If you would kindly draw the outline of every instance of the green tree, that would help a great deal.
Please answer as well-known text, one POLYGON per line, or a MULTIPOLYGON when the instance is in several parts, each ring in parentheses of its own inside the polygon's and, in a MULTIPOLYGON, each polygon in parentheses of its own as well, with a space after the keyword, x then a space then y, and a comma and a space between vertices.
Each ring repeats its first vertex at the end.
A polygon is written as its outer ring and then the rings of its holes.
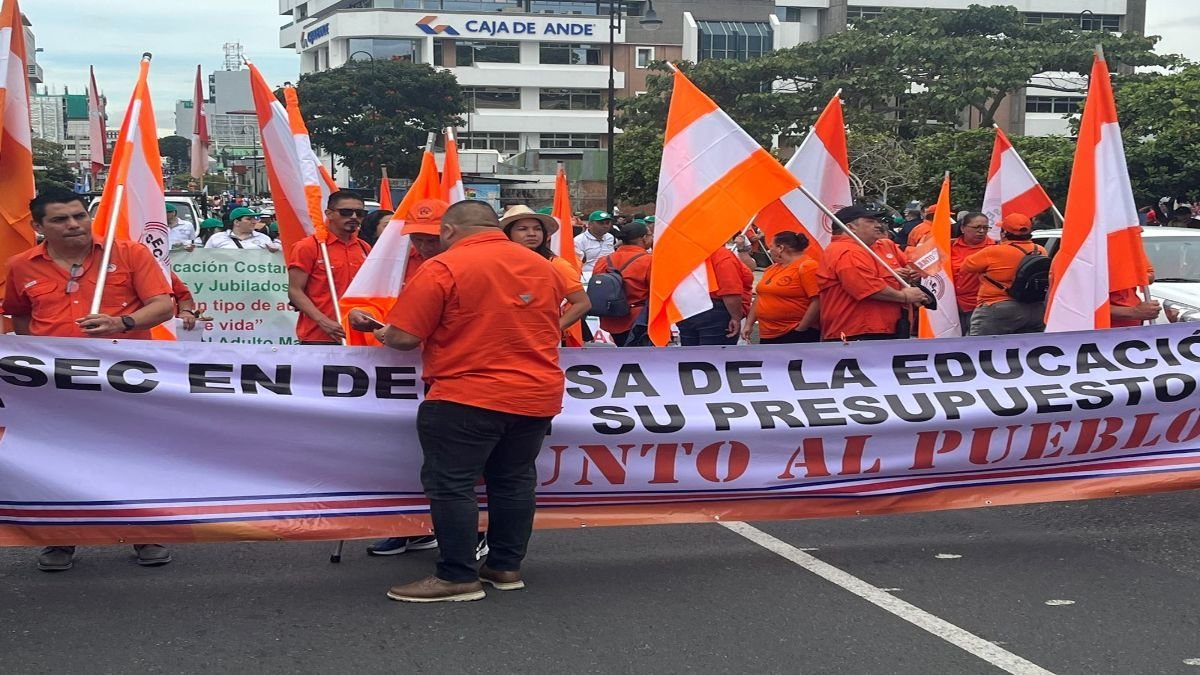
POLYGON ((66 160, 63 146, 46 140, 34 138, 32 142, 32 150, 35 179, 36 185, 55 184, 70 189, 75 186, 77 175, 66 160))
POLYGON ((1134 192, 1139 204, 1154 204, 1163 196, 1174 196, 1185 202, 1200 197, 1200 126, 1196 121, 1200 115, 1200 64, 1191 63, 1170 74, 1150 74, 1127 78, 1115 78, 1114 90, 1134 192))
POLYGON ((165 171, 171 174, 187 171, 190 165, 190 152, 191 144, 189 140, 181 136, 173 135, 158 139, 159 152, 166 164, 165 171))
POLYGON ((353 61, 335 69, 303 75, 298 82, 297 91, 312 141, 323 150, 340 157, 356 177, 372 180, 379 175, 381 166, 386 165, 394 176, 416 176, 428 132, 459 125, 465 108, 457 81, 452 73, 435 69, 429 65, 390 61, 353 61))

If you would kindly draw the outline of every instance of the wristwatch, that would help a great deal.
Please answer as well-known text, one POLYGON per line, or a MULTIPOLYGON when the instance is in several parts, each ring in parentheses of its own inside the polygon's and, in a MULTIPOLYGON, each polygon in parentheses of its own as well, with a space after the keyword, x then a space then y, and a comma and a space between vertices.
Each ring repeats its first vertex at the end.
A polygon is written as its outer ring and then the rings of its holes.
POLYGON ((136 323, 132 316, 128 315, 124 315, 120 317, 124 328, 124 332, 128 332, 136 327, 136 323))

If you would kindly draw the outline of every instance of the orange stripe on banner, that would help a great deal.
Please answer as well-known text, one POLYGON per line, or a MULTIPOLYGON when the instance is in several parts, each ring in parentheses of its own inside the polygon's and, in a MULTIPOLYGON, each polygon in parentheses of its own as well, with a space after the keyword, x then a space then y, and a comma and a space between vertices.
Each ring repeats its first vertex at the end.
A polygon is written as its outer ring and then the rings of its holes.
POLYGON ((670 142, 673 137, 701 117, 718 109, 717 105, 691 82, 682 72, 676 71, 674 75, 672 95, 664 140, 664 145, 670 142))
MULTIPOLYGON (((1200 489, 1200 470, 1120 477, 1067 479, 1034 483, 947 488, 929 492, 856 498, 780 498, 662 504, 573 507, 539 507, 534 526, 539 529, 559 529, 583 527, 676 524, 737 520, 751 521, 864 516, 1056 502, 1200 489)), ((429 534, 430 526, 428 515, 391 515, 332 517, 275 521, 149 526, 31 526, 0 525, 0 546, 97 545, 124 543, 193 543, 197 542, 358 539, 429 534)), ((486 512, 481 512, 481 526, 486 526, 486 512)))
POLYGON ((684 206, 655 242, 655 263, 652 268, 650 289, 651 299, 650 333, 656 344, 663 345, 670 339, 670 323, 678 321, 679 314, 670 303, 670 297, 681 281, 701 264, 767 205, 798 186, 798 180, 768 153, 760 148, 684 206))

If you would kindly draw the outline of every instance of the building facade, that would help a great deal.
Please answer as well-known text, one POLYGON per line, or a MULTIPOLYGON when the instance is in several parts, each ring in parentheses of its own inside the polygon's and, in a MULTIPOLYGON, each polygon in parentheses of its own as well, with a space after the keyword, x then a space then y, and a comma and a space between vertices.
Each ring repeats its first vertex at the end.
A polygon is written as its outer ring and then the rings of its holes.
MULTIPOLYGON (((619 97, 643 93, 652 62, 677 59, 696 61, 715 58, 747 59, 853 28, 854 22, 892 7, 963 9, 979 0, 869 0, 869 5, 837 0, 628 0, 619 2, 587 0, 276 0, 288 23, 280 29, 280 46, 298 52, 301 73, 321 72, 355 60, 396 59, 451 69, 463 87, 469 110, 460 132, 460 148, 494 150, 506 157, 529 151, 605 150, 610 63, 614 66, 613 83, 619 97), (662 22, 655 30, 641 21, 651 8, 662 22)), ((1004 0, 1024 13, 1030 23, 1056 19, 1077 19, 1083 29, 1143 32, 1146 0, 1004 0)), ((1068 127, 1060 111, 1070 106, 1069 96, 1035 88, 1012 98, 999 122, 1017 133, 1065 133, 1068 127)))

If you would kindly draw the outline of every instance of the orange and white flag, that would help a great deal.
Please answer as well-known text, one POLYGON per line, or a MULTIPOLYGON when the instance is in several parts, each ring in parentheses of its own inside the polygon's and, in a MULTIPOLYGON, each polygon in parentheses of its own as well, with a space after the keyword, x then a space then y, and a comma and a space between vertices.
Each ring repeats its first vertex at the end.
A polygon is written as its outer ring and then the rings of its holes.
POLYGON ((285 98, 291 98, 294 110, 290 111, 281 104, 257 68, 248 63, 257 119, 260 130, 268 180, 271 190, 285 254, 289 256, 293 245, 302 238, 316 234, 323 238, 326 233, 324 217, 324 202, 337 187, 312 150, 293 90, 289 96, 285 87, 285 98))
MULTIPOLYGON (((577 277, 582 275, 581 264, 575 252, 572 226, 573 216, 568 183, 563 162, 559 162, 557 166, 554 199, 550 214, 558 221, 559 228, 551 237, 550 247, 555 254, 567 261, 575 268, 577 277)), ((582 322, 577 322, 567 329, 566 347, 581 347, 583 343, 582 322)))
POLYGON ((106 165, 107 134, 105 126, 105 113, 96 82, 94 71, 94 66, 90 70, 90 77, 88 94, 89 138, 89 152, 90 174, 94 180, 106 165))
POLYGON ((1051 284, 1046 311, 1047 333, 1107 328, 1111 325, 1109 292, 1146 286, 1150 282, 1145 255, 1131 255, 1131 251, 1143 251, 1139 221, 1132 191, 1108 69, 1102 56, 1097 55, 1093 63, 1088 94, 1081 122, 1067 200, 1061 244, 1051 266, 1051 284))
POLYGON ((386 167, 381 168, 381 178, 378 193, 378 201, 380 205, 380 210, 395 211, 392 195, 390 183, 386 167))
POLYGON ((936 206, 931 234, 918 244, 914 264, 924 275, 921 284, 931 291, 937 301, 937 309, 933 310, 921 307, 919 311, 919 338, 958 337, 962 335, 957 299, 953 280, 950 249, 952 222, 950 192, 950 177, 948 171, 944 179, 936 206))
POLYGON ((346 290, 342 294, 339 305, 350 345, 378 345, 372 335, 350 330, 347 318, 351 309, 361 309, 381 320, 385 319, 394 304, 405 279, 411 246, 410 236, 401 233, 412 205, 424 199, 441 199, 442 194, 435 160, 431 151, 425 150, 420 172, 393 215, 378 237, 376 243, 346 290))
POLYGON ((440 198, 450 204, 465 200, 466 196, 461 172, 455 130, 448 127, 445 131, 445 155, 441 180, 442 194, 440 198))
POLYGON ((193 99, 193 128, 191 142, 191 152, 190 171, 193 178, 200 179, 207 173, 211 140, 209 134, 207 113, 205 109, 205 90, 200 65, 197 65, 193 99))
POLYGON ((714 281, 708 259, 769 204, 797 188, 800 182, 679 71, 676 70, 665 135, 658 190, 654 251, 655 261, 651 274, 649 312, 649 334, 655 345, 664 346, 671 339, 671 325, 714 307, 709 293, 714 281))
MULTIPOLYGON (((841 98, 836 94, 829 102, 800 146, 785 166, 809 190, 835 211, 853 203, 845 127, 841 98)), ((832 235, 832 223, 816 205, 800 192, 794 190, 766 207, 755 220, 755 225, 770 239, 780 232, 789 231, 804 234, 816 248, 809 252, 809 256, 819 260, 820 250, 829 245, 832 235)))
POLYGON ((2 127, 0 141, 0 299, 3 295, 7 262, 9 258, 35 245, 35 238, 29 204, 35 195, 29 97, 26 64, 26 49, 21 14, 16 0, 5 0, 0 11, 0 123, 2 127))
MULTIPOLYGON (((93 232, 101 239, 106 237, 110 224, 115 224, 114 240, 139 241, 148 248, 160 265, 165 280, 171 286, 170 248, 160 156, 157 137, 157 128, 148 81, 151 56, 146 53, 141 62, 138 77, 114 148, 110 172, 93 221, 93 232)), ((151 330, 153 339, 175 339, 174 322, 170 321, 151 330)))
POLYGON ((1021 213, 1031 218, 1053 206, 1053 202, 1021 158, 1000 127, 995 127, 995 139, 983 202, 983 213, 988 217, 990 226, 989 237, 998 241, 1000 237, 1000 223, 1004 217, 1014 213, 1021 213))

